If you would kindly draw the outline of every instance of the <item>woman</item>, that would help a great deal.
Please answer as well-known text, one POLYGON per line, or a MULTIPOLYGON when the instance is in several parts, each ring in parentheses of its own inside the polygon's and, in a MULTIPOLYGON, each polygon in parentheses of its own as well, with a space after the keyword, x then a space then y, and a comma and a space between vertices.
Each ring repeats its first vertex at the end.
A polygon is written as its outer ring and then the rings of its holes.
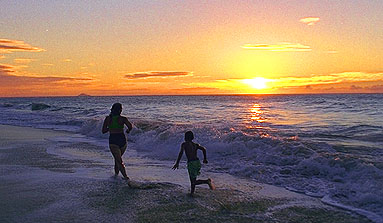
POLYGON ((130 132, 132 128, 132 124, 128 121, 127 117, 121 116, 122 109, 122 105, 120 103, 116 103, 112 106, 110 115, 105 118, 102 129, 103 135, 109 131, 110 134, 109 139, 109 144, 110 150, 115 160, 115 164, 114 168, 116 177, 120 171, 126 180, 130 180, 126 173, 125 167, 123 162, 122 157, 127 147, 127 141, 125 135, 123 131, 124 129, 124 125, 128 126, 127 127, 126 133, 130 132))

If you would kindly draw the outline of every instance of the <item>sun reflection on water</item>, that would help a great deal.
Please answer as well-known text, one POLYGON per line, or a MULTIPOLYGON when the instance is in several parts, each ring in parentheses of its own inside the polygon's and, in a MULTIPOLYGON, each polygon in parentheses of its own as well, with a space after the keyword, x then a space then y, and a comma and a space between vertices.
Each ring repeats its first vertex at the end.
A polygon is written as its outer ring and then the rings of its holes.
POLYGON ((251 120, 256 121, 260 123, 264 122, 265 120, 261 115, 263 114, 263 110, 262 112, 261 107, 259 104, 254 104, 250 110, 251 114, 251 120))
POLYGON ((247 128, 254 129, 252 128, 262 129, 263 127, 262 125, 258 125, 266 121, 268 120, 264 117, 264 112, 261 106, 262 105, 255 103, 257 104, 253 104, 249 111, 250 111, 250 122, 247 128))

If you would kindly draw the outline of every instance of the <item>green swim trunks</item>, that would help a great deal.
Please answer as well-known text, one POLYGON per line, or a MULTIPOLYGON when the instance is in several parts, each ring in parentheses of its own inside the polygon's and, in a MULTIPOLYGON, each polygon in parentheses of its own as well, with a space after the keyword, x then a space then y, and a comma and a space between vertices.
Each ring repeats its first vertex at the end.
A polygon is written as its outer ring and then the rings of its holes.
POLYGON ((190 178, 195 178, 193 179, 197 178, 198 175, 200 175, 201 164, 199 160, 193 160, 195 161, 191 161, 187 163, 187 167, 190 178))

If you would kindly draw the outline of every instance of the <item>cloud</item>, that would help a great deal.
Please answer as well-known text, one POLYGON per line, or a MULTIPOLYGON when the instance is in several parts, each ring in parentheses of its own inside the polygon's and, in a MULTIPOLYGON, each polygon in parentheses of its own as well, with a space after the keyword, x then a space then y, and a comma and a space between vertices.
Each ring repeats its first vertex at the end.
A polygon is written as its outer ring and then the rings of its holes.
POLYGON ((0 55, 0 59, 4 59, 6 57, 4 55, 0 55))
POLYGON ((371 86, 369 89, 375 92, 382 92, 383 94, 383 85, 373 85, 375 86, 371 86))
POLYGON ((375 82, 383 80, 383 72, 370 73, 366 72, 344 72, 342 73, 336 73, 324 75, 312 75, 309 77, 287 77, 275 79, 276 85, 291 86, 300 86, 313 85, 332 84, 347 83, 370 82, 375 82))
POLYGON ((0 64, 0 75, 8 73, 11 73, 15 71, 15 66, 10 65, 6 64, 0 64))
POLYGON ((228 79, 220 79, 215 81, 195 84, 195 86, 208 87, 213 87, 227 91, 233 91, 233 93, 252 93, 256 92, 269 93, 326 93, 334 92, 335 93, 360 92, 371 93, 382 92, 383 94, 382 88, 383 72, 342 72, 344 73, 321 74, 297 77, 283 77, 272 79, 268 79, 267 86, 261 89, 257 89, 258 84, 254 87, 248 86, 247 79, 232 78, 228 79))
POLYGON ((23 58, 18 58, 13 60, 15 61, 13 62, 20 64, 27 64, 33 61, 35 61, 35 59, 23 58))
POLYGON ((66 59, 64 59, 63 62, 71 62, 72 60, 68 58, 66 59))
POLYGON ((332 92, 343 93, 351 92, 370 93, 382 92, 382 89, 378 86, 382 84, 383 76, 383 72, 341 72, 343 73, 320 74, 301 77, 283 77, 274 79, 270 84, 270 91, 286 93, 303 93, 307 92, 314 93, 322 93, 326 92, 328 93, 332 92))
POLYGON ((184 87, 186 88, 182 88, 172 89, 172 91, 180 93, 211 93, 217 92, 215 91, 219 90, 218 88, 208 87, 184 87))
POLYGON ((53 66, 55 64, 45 63, 40 65, 44 66, 53 66))
POLYGON ((362 89, 362 87, 355 85, 351 85, 350 88, 352 90, 358 90, 362 89))
POLYGON ((281 43, 277 44, 246 44, 242 46, 241 47, 245 49, 258 50, 266 51, 281 52, 299 52, 310 51, 312 50, 310 46, 306 46, 298 43, 295 44, 291 43, 281 43))
POLYGON ((5 64, 0 64, 0 88, 8 88, 24 86, 34 87, 42 85, 44 86, 49 83, 54 83, 77 82, 90 81, 93 79, 87 78, 60 77, 50 76, 43 77, 39 76, 19 75, 15 75, 16 71, 24 67, 25 66, 16 66, 5 64))
POLYGON ((316 23, 320 21, 320 18, 318 17, 306 17, 299 20, 299 21, 307 25, 312 26, 316 24, 316 23))
POLYGON ((10 53, 15 51, 32 52, 37 52, 46 51, 43 49, 38 47, 34 47, 28 44, 23 41, 15 40, 4 39, 0 39, 0 53, 10 53))
POLYGON ((140 72, 127 74, 126 73, 125 78, 132 79, 140 79, 154 77, 160 77, 162 78, 180 76, 185 76, 192 75, 192 72, 173 71, 150 71, 148 72, 140 72))

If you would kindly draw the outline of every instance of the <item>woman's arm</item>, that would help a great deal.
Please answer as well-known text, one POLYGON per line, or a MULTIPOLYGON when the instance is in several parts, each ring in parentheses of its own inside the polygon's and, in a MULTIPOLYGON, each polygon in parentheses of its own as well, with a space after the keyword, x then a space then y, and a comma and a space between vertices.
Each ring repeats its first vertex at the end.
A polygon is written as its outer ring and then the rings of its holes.
POLYGON ((126 117, 124 119, 124 123, 127 127, 128 128, 127 133, 129 133, 132 129, 132 125, 126 117))
POLYGON ((109 130, 108 123, 109 125, 109 116, 107 116, 104 121, 102 129, 102 133, 104 134, 108 132, 109 130))

